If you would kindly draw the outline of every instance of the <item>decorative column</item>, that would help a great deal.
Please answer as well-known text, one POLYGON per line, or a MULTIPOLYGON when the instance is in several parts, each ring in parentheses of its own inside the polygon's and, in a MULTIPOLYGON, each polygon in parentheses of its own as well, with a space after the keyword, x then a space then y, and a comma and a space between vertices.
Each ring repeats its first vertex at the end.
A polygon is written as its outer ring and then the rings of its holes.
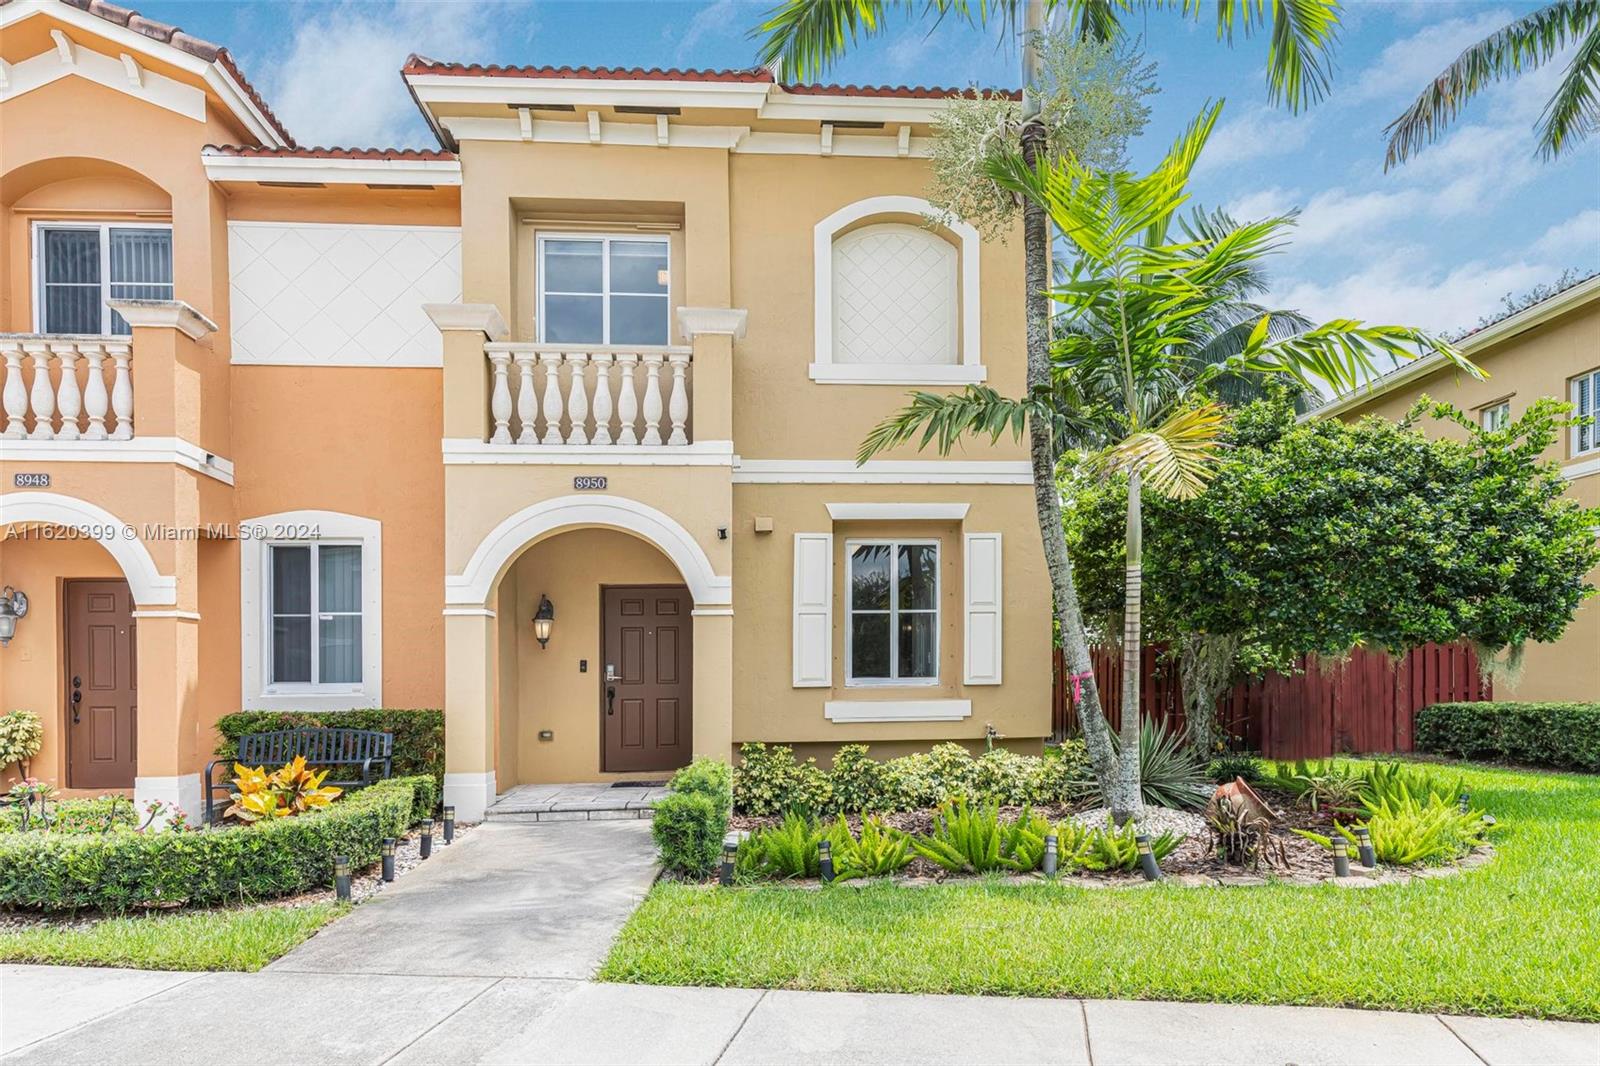
POLYGON ((4 385, 0 397, 6 419, 0 438, 9 439, 20 439, 26 435, 25 423, 28 403, 27 391, 23 381, 22 350, 20 342, 8 340, 0 342, 0 354, 4 360, 4 385))
POLYGON ((668 409, 672 427, 667 443, 672 446, 682 446, 688 443, 685 428, 689 412, 689 402, 686 375, 690 359, 690 352, 673 352, 669 356, 672 373, 671 389, 668 409))
POLYGON ((36 440, 49 440, 54 436, 53 419, 55 406, 54 391, 51 386, 49 375, 49 345, 43 341, 24 341, 23 348, 31 358, 33 369, 33 378, 30 397, 35 426, 28 438, 36 440))
POLYGON ((662 442, 660 430, 662 415, 662 399, 660 387, 660 372, 664 357, 659 353, 648 353, 643 356, 646 370, 646 386, 644 402, 645 431, 642 443, 647 446, 660 446, 662 442))
POLYGON ((512 411, 512 401, 508 379, 508 372, 511 356, 509 351, 491 346, 486 352, 492 367, 491 410, 493 422, 493 431, 489 442, 493 444, 509 444, 512 440, 509 429, 510 418, 512 411))
POLYGON ((425 304, 422 308, 443 335, 443 435, 446 440, 486 441, 491 433, 489 405, 486 401, 491 389, 491 365, 485 355, 485 343, 503 341, 509 335, 506 323, 495 305, 483 303, 425 304))
POLYGON ((78 422, 82 409, 82 399, 77 376, 78 348, 75 342, 52 342, 51 349, 60 361, 60 376, 58 386, 57 404, 61 420, 61 426, 56 436, 58 440, 78 440, 81 434, 78 422))
POLYGON ((595 391, 593 407, 595 429, 591 442, 596 445, 609 445, 613 443, 610 426, 613 410, 612 405, 610 376, 613 357, 610 353, 596 353, 592 358, 596 369, 595 376, 595 391))
POLYGON ((570 420, 570 430, 566 440, 567 445, 583 445, 588 443, 587 425, 588 405, 585 376, 588 354, 580 351, 567 353, 567 361, 570 366, 570 384, 568 402, 568 416, 570 420))
POLYGON ((638 407, 635 384, 635 370, 639 357, 634 353, 623 353, 616 356, 620 376, 618 405, 619 431, 617 443, 626 446, 636 446, 639 442, 636 430, 638 407))
POLYGON ((558 445, 562 443, 560 424, 562 416, 562 400, 559 377, 559 370, 563 357, 561 352, 539 352, 539 361, 544 366, 546 374, 542 410, 546 428, 541 443, 547 445, 558 445))
POLYGON ((109 395, 106 387, 104 371, 105 348, 99 343, 86 343, 78 345, 87 362, 87 378, 84 401, 88 422, 84 437, 89 440, 106 440, 108 435, 105 426, 105 417, 109 409, 109 395))
POLYGON ((516 412, 519 423, 519 430, 515 443, 522 445, 537 443, 536 426, 538 411, 534 388, 534 380, 537 355, 530 350, 520 349, 513 354, 518 378, 516 402, 516 412))
POLYGON ((679 329, 692 346, 693 377, 692 420, 696 445, 727 441, 730 448, 733 437, 732 368, 735 343, 745 336, 748 313, 742 308, 681 307, 676 311, 679 329))
POLYGON ((492 718, 496 698, 495 661, 497 645, 497 620, 494 612, 484 607, 446 606, 444 622, 446 771, 444 779, 443 803, 455 807, 458 821, 481 821, 486 808, 496 794, 494 724, 492 718))
POLYGON ((131 439, 134 435, 134 395, 130 369, 132 345, 119 343, 106 345, 107 353, 113 358, 115 366, 113 386, 111 396, 111 405, 115 418, 115 426, 110 439, 119 440, 131 439))

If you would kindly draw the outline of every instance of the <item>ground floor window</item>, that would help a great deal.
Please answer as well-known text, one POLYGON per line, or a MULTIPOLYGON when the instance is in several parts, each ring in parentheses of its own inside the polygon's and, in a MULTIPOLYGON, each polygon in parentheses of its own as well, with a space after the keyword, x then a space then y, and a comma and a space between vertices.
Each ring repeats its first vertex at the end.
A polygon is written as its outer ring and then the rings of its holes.
POLYGON ((272 684, 358 685, 362 679, 361 545, 312 543, 272 545, 271 550, 272 684))
POLYGON ((848 684, 857 685, 890 684, 933 684, 937 682, 939 649, 939 544, 935 541, 852 541, 847 544, 849 559, 846 652, 848 684))

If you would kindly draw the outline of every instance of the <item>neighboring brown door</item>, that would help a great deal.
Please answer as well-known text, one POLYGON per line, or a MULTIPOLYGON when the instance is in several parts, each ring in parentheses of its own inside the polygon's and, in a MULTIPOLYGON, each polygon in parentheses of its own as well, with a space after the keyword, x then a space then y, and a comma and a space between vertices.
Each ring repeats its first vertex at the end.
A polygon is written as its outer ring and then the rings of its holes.
POLYGON ((692 756, 692 648, 691 599, 686 588, 679 586, 641 587, 607 587, 602 590, 603 606, 602 689, 603 770, 614 772, 665 771, 688 765, 692 756))
POLYGON ((136 642, 131 595, 127 582, 107 580, 74 580, 66 582, 67 703, 69 771, 67 784, 73 788, 132 788, 136 774, 136 642))

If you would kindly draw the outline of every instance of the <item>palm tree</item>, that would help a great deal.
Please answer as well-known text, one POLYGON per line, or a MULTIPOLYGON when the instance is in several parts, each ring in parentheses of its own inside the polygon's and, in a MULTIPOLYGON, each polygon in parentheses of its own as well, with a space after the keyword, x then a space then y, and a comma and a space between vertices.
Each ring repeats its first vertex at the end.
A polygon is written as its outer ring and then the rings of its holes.
POLYGON ((1439 137, 1465 103, 1492 82, 1508 79, 1538 68, 1573 43, 1577 47, 1559 86, 1547 103, 1537 127, 1540 156, 1553 159, 1600 127, 1600 0, 1558 0, 1515 20, 1467 49, 1434 78, 1404 113, 1385 128, 1389 138, 1385 169, 1403 162, 1439 137))
MULTIPOLYGON (((954 394, 915 393, 906 408, 877 425, 860 449, 859 460, 914 440, 946 452, 965 434, 1019 433, 1023 420, 1087 452, 1094 469, 1127 476, 1128 487, 1120 745, 1113 745, 1102 709, 1085 701, 1079 710, 1084 736, 1103 793, 1119 822, 1141 810, 1138 751, 1142 594, 1142 495, 1144 488, 1185 499, 1202 491, 1215 469, 1226 410, 1215 394, 1222 381, 1284 374, 1306 387, 1352 388, 1378 373, 1373 356, 1407 359, 1435 350, 1470 372, 1477 372, 1453 347, 1413 329, 1338 319, 1310 328, 1274 328, 1277 315, 1267 311, 1240 322, 1240 292, 1257 278, 1261 259, 1281 246, 1292 215, 1235 225, 1212 215, 1173 240, 1173 222, 1186 200, 1190 173, 1221 111, 1209 106, 1149 174, 1092 170, 1069 158, 1034 168, 1015 154, 994 161, 990 176, 1042 206, 1075 254, 1065 280, 1049 292, 1072 322, 1051 345, 1052 360, 1045 386, 1015 400, 979 386, 954 394)), ((1062 535, 1057 500, 1052 529, 1040 526, 1047 542, 1062 535)), ((1062 626, 1066 644, 1085 637, 1062 626)))
MULTIPOLYGON (((1009 32, 1021 21, 1022 129, 1020 163, 1032 169, 1045 155, 1037 92, 1041 59, 1037 48, 1049 11, 1058 14, 1084 38, 1111 42, 1123 37, 1120 15, 1150 8, 1178 8, 1188 18, 1200 18, 1203 0, 922 0, 783 0, 754 32, 765 35, 761 62, 779 67, 787 78, 804 79, 822 72, 858 39, 882 33, 891 9, 941 20, 950 15, 970 25, 997 25, 1009 32)), ((1060 498, 1056 485, 1055 420, 1049 402, 1029 402, 1006 411, 1016 431, 1028 433, 1036 509, 1067 666, 1081 686, 1080 720, 1085 722, 1085 738, 1098 766, 1115 760, 1100 702, 1063 530, 1060 498)), ((1297 109, 1319 99, 1327 89, 1331 48, 1338 28, 1338 0, 1274 0, 1271 6, 1268 64, 1269 96, 1297 109)), ((1052 242, 1043 203, 1030 195, 1023 200, 1027 385, 1029 397, 1049 397, 1051 389, 1049 280, 1052 242)), ((1235 31, 1248 35, 1269 22, 1266 0, 1215 0, 1218 34, 1231 41, 1235 31)), ((990 390, 976 389, 962 395, 1001 398, 990 390)))

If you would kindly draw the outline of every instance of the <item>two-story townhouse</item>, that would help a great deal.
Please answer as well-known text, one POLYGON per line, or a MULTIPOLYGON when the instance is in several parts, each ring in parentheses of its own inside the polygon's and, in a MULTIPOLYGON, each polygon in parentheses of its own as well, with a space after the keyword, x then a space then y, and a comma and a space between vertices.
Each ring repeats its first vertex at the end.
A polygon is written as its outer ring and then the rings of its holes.
MULTIPOLYGON (((1370 415, 1401 419, 1421 395, 1450 403, 1473 416, 1484 428, 1501 428, 1522 415, 1532 401, 1545 396, 1570 400, 1577 415, 1600 417, 1600 277, 1593 277, 1470 334, 1459 343, 1462 351, 1486 372, 1482 381, 1452 370, 1431 356, 1402 367, 1366 387, 1342 396, 1315 412, 1318 416, 1354 420, 1370 415)), ((1559 642, 1528 645, 1518 684, 1496 683, 1496 698, 1520 700, 1594 700, 1600 697, 1600 601, 1586 600, 1559 642)), ((1571 428, 1546 450, 1545 459, 1558 462, 1568 483, 1568 494, 1586 507, 1600 506, 1600 428, 1592 425, 1571 428)), ((1466 436, 1460 425, 1426 418, 1420 425, 1427 432, 1460 439, 1466 436)), ((1589 583, 1600 585, 1599 567, 1588 575, 1589 583)))
POLYGON ((809 754, 867 741, 882 755, 944 740, 979 743, 991 725, 1012 745, 1036 749, 1049 731, 1049 601, 1024 447, 1008 439, 943 456, 907 450, 856 466, 857 443, 911 391, 982 382, 1018 395, 1024 375, 1020 240, 986 242, 966 224, 929 221, 927 141, 953 90, 777 84, 769 72, 468 67, 414 57, 401 76, 441 144, 430 151, 298 148, 224 50, 97 0, 0 2, 0 576, 31 605, 0 654, 0 706, 38 711, 47 736, 33 773, 68 789, 128 789, 194 810, 217 716, 239 708, 444 707, 448 799, 468 821, 514 784, 660 777, 698 753, 728 758, 742 741, 790 742, 809 754))

